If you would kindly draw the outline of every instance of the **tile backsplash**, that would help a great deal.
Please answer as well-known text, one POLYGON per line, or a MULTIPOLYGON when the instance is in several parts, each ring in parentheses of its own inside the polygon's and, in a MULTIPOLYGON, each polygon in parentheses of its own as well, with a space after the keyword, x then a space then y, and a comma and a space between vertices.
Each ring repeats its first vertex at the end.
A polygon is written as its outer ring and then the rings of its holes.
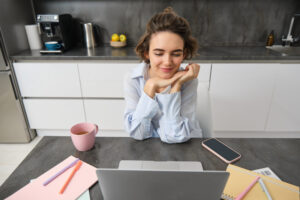
MULTIPOLYGON (((264 46, 269 33, 274 30, 276 43, 280 42, 281 36, 287 34, 291 18, 294 13, 300 13, 300 0, 199 0, 174 0, 170 1, 166 0, 66 0, 33 0, 36 14, 56 14, 69 13, 75 18, 83 22, 93 22, 101 28, 101 39, 105 44, 109 43, 110 35, 114 33, 125 33, 128 38, 129 45, 134 46, 144 31, 147 22, 153 14, 161 11, 168 6, 172 6, 176 13, 184 17, 189 21, 192 28, 193 35, 197 38, 201 46, 264 46)), ((295 32, 299 34, 300 27, 299 20, 296 20, 295 32)))

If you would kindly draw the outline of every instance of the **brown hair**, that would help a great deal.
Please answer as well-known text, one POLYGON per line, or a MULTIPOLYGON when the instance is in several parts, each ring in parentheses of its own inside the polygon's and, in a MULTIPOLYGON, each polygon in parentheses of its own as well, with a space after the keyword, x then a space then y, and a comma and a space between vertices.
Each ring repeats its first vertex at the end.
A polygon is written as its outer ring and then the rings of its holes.
POLYGON ((191 29, 188 21, 184 18, 176 14, 171 7, 167 7, 164 11, 157 14, 152 17, 147 24, 145 33, 140 39, 135 49, 136 54, 143 60, 147 63, 151 62, 145 57, 145 53, 149 52, 149 48, 150 40, 152 35, 158 32, 167 31, 172 32, 179 35, 183 39, 184 43, 184 51, 185 59, 190 59, 196 54, 198 47, 197 41, 191 34, 191 29))

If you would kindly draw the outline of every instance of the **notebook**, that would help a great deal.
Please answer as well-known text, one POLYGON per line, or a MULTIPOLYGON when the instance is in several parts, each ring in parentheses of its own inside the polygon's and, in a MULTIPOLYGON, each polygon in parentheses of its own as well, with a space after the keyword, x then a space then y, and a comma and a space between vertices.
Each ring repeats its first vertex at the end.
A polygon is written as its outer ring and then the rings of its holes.
MULTIPOLYGON (((87 190, 79 196, 76 200, 90 200, 90 196, 89 189, 87 190)), ((35 180, 35 179, 31 179, 30 182, 36 181, 35 180)))
POLYGON ((78 171, 75 174, 63 194, 59 194, 60 189, 64 184, 68 178, 72 170, 72 168, 69 169, 62 174, 56 178, 46 186, 43 186, 43 182, 44 182, 53 175, 55 174, 77 158, 70 156, 40 176, 35 180, 22 188, 7 198, 7 200, 23 199, 38 200, 49 200, 58 199, 62 200, 67 199, 75 199, 85 192, 88 188, 94 184, 98 179, 96 173, 96 168, 84 162, 82 164, 78 171))
MULTIPOLYGON (((269 192, 273 200, 299 200, 299 187, 261 174, 256 173, 246 169, 229 164, 226 171, 230 173, 230 175, 222 195, 222 198, 228 200, 232 200, 236 198, 257 176, 261 177, 269 192)), ((267 198, 261 187, 259 183, 256 183, 252 189, 247 193, 243 200, 263 200, 267 199, 267 198)))

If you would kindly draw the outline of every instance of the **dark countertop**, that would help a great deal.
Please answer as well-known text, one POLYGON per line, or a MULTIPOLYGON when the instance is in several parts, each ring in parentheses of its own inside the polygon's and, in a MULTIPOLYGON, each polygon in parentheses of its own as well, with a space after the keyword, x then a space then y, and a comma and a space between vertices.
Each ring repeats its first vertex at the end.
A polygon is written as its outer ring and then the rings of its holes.
MULTIPOLYGON (((0 199, 4 199, 29 183, 30 180, 39 176, 69 156, 72 155, 98 168, 117 168, 120 160, 144 160, 167 161, 201 161, 205 170, 225 170, 227 166, 224 162, 200 146, 203 139, 194 139, 182 144, 166 144, 161 142, 158 138, 154 138, 142 141, 137 141, 131 138, 121 138, 97 137, 95 146, 92 150, 85 152, 78 152, 73 146, 70 137, 44 137, 3 184, 0 188, 0 199)), ((241 160, 237 161, 235 165, 252 170, 269 166, 282 180, 300 186, 300 155, 300 139, 238 139, 223 138, 219 139, 234 149, 239 152, 242 156, 241 160)), ((98 183, 90 188, 91 199, 102 199, 100 189, 98 183)))
MULTIPOLYGON (((38 50, 31 51, 29 50, 22 52, 11 57, 14 61, 23 60, 88 60, 119 60, 138 61, 139 59, 136 55, 134 51, 134 47, 117 48, 107 47, 98 47, 93 49, 79 48, 70 49, 62 54, 40 54, 38 50)), ((203 47, 199 49, 198 54, 193 60, 202 61, 236 61, 291 61, 300 61, 300 56, 282 56, 281 54, 271 50, 264 47, 203 47)))

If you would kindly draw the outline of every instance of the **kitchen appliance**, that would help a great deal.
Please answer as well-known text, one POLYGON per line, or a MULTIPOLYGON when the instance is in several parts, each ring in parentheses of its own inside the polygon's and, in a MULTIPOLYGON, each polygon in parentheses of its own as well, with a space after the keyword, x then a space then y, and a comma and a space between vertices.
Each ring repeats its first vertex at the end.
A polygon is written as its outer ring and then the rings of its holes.
POLYGON ((62 15, 54 14, 40 14, 38 15, 37 16, 37 22, 40 28, 42 42, 56 41, 62 45, 61 49, 55 50, 50 50, 44 49, 40 50, 40 53, 61 53, 66 50, 67 50, 73 46, 75 42, 75 38, 73 20, 72 16, 69 14, 60 14, 62 15))
POLYGON ((31 141, 36 135, 36 133, 29 129, 28 122, 24 113, 21 102, 19 98, 18 92, 11 69, 11 64, 8 58, 8 54, 5 45, 3 37, 1 27, 0 30, 0 143, 22 143, 31 141))
POLYGON ((92 23, 84 23, 83 26, 84 35, 84 39, 85 47, 89 48, 93 48, 97 46, 97 44, 95 38, 95 32, 94 27, 92 23))

